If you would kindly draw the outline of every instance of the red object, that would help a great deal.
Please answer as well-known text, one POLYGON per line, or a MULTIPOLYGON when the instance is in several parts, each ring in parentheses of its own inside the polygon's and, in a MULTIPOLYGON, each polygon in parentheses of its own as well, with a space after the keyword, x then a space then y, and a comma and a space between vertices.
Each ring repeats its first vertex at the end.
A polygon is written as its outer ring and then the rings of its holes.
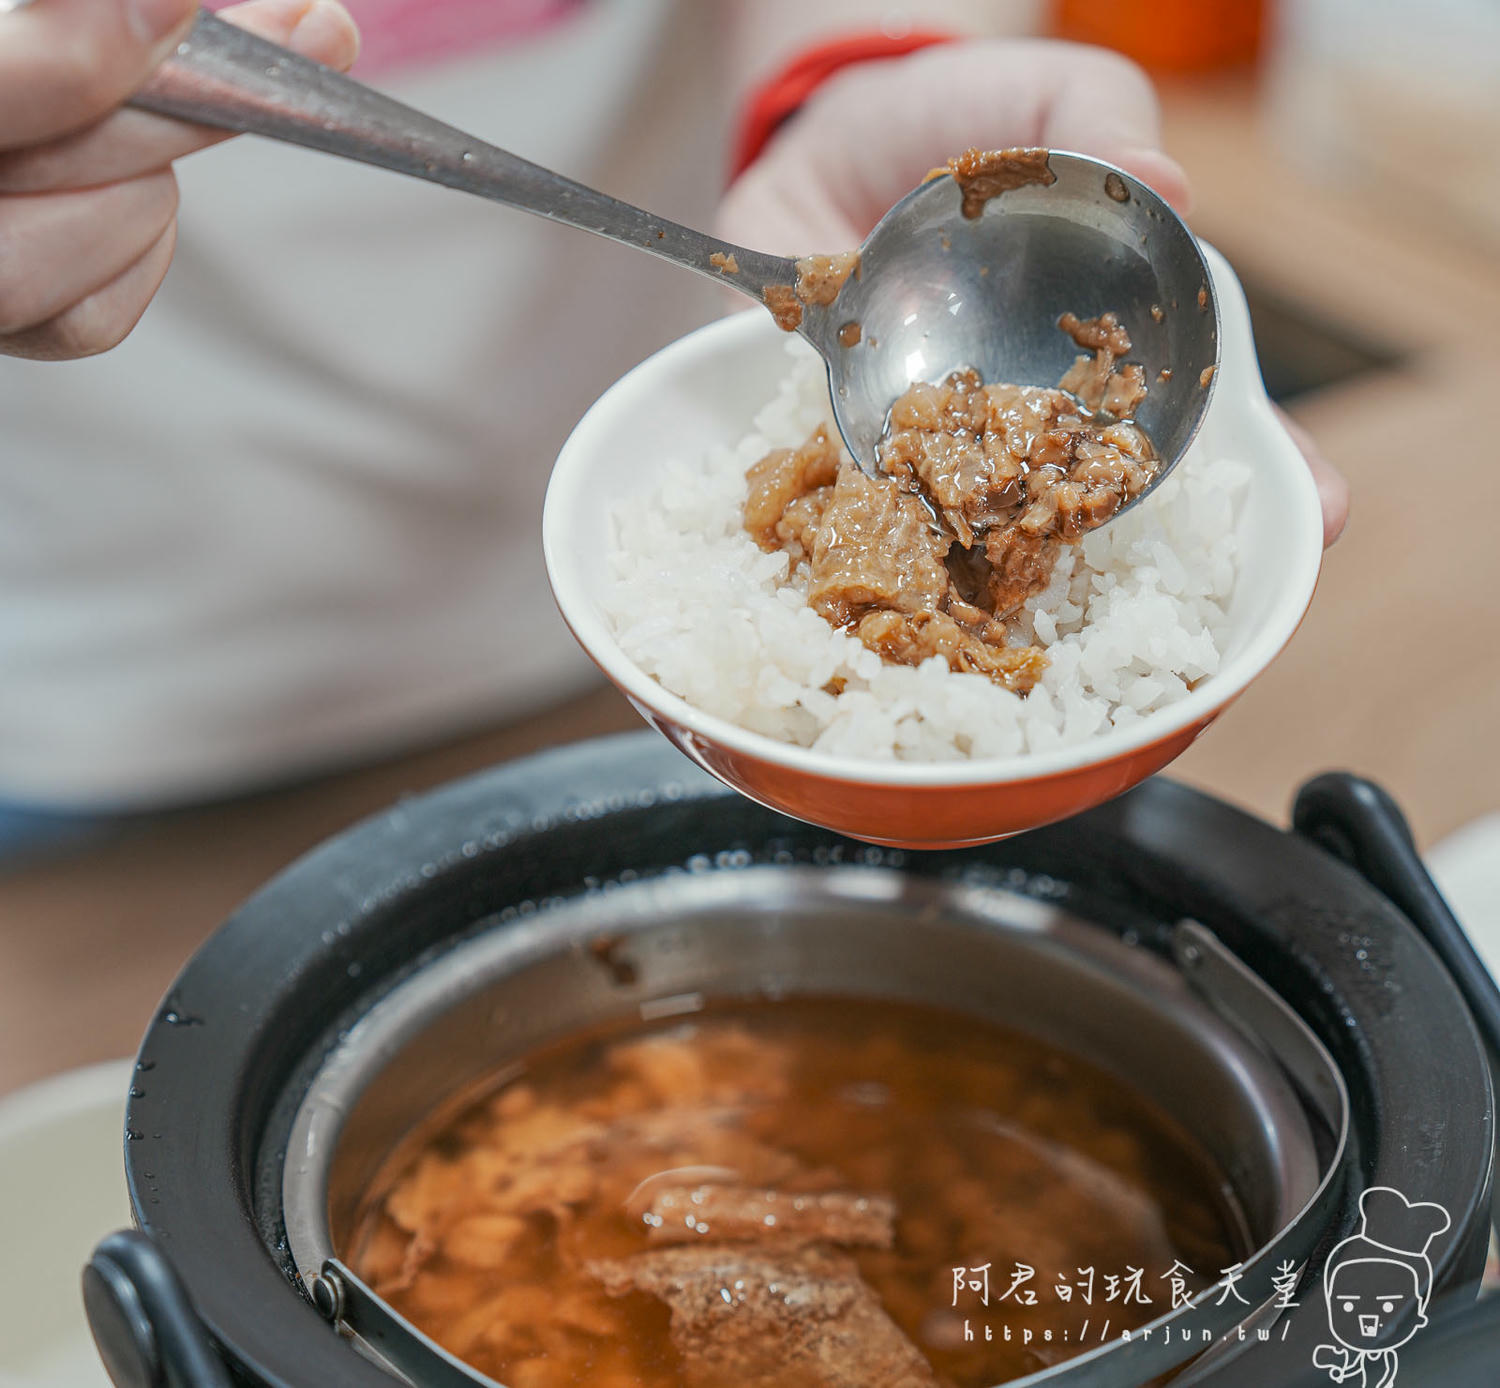
MULTIPOLYGON (((499 52, 535 38, 576 16, 585 0, 345 0, 360 32, 360 49, 354 72, 361 77, 434 64, 480 52, 499 52)), ((235 0, 203 0, 209 10, 221 10, 235 0)))
POLYGON ((755 160, 780 126, 793 115, 823 82, 846 66, 861 62, 901 57, 927 47, 953 41, 955 34, 931 30, 913 30, 898 38, 879 32, 846 35, 805 49, 752 91, 742 110, 732 148, 731 177, 737 177, 755 160))

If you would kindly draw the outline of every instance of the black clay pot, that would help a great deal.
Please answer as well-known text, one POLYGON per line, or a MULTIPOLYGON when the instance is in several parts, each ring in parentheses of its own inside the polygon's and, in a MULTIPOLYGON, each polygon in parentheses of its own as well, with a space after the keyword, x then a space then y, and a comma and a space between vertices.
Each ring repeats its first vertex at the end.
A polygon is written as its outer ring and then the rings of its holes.
MULTIPOLYGON (((186 965, 145 1036, 128 1110, 125 1166, 139 1232, 106 1240, 84 1276, 91 1323, 116 1383, 378 1388, 393 1379, 363 1351, 376 1349, 423 1388, 475 1380, 414 1337, 336 1263, 326 1268, 365 1151, 508 1052, 686 984, 733 993, 774 974, 777 989, 879 994, 899 974, 901 992, 1001 1015, 1023 1005, 986 950, 1050 979, 1069 967, 1092 980, 1091 1022, 1067 1008, 1025 1021, 1095 1053, 1111 1045, 1100 1016, 1134 1017, 1114 1061, 1123 1074, 1151 1076, 1153 1049, 1176 1037, 1196 1059, 1154 1080, 1167 1107, 1200 1108, 1268 1247, 1283 1234, 1303 1271, 1299 1307, 1274 1313, 1275 1335, 1237 1351, 1234 1329, 1180 1381, 1262 1388, 1303 1378, 1328 1327, 1318 1279, 1326 1253, 1356 1227, 1360 1192, 1378 1185, 1445 1206, 1453 1225, 1432 1248, 1435 1297, 1471 1302, 1488 1243, 1495 1121, 1483 1030, 1500 1040, 1495 991, 1422 871, 1396 810, 1375 788, 1347 777, 1321 777, 1299 795, 1295 829, 1286 832, 1161 778, 1076 819, 979 849, 919 856, 869 848, 768 812, 700 775, 659 739, 645 733, 581 745, 492 771, 395 807, 314 850, 246 903, 186 965), (552 1000, 502 1035, 485 1029, 487 992, 524 978, 528 995, 552 1000), (612 978, 578 942, 606 929, 627 939, 632 968, 612 978), (1250 1079, 1210 1105, 1213 1066, 1250 1079), (848 924, 862 910, 868 921, 862 955, 848 924)), ((1164 1368, 1160 1354, 1111 1346, 1048 1371, 1058 1385, 1140 1385, 1164 1368)), ((1496 1321, 1437 1312, 1457 1364, 1484 1363, 1500 1337, 1496 1321)), ((1402 1384, 1425 1382, 1414 1343, 1402 1384)))

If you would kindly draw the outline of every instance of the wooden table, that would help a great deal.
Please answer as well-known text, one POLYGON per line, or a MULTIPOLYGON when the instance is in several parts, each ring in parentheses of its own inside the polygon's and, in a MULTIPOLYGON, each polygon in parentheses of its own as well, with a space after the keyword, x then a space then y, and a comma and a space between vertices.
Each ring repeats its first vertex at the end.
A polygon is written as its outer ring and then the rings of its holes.
MULTIPOLYGON (((1349 767, 1384 782, 1407 808, 1424 843, 1500 803, 1500 600, 1500 545, 1488 528, 1500 517, 1500 458, 1482 417, 1500 394, 1500 373, 1479 333, 1456 333, 1454 322, 1500 322, 1500 276, 1484 248, 1434 239, 1428 222, 1404 221, 1399 199, 1319 188, 1284 167, 1259 129, 1253 92, 1223 85, 1168 94, 1169 145, 1186 163, 1198 193, 1194 225, 1227 254, 1245 278, 1401 353, 1403 365, 1303 399, 1296 411, 1354 483, 1355 503, 1349 533, 1330 556, 1312 614, 1274 667, 1174 769, 1174 774, 1279 821, 1298 782, 1318 770, 1349 767)), ((601 691, 529 722, 386 765, 229 805, 186 812, 131 828, 111 840, 0 879, 0 1092, 55 1070, 133 1051, 157 999, 197 943, 254 887, 317 840, 406 792, 557 742, 640 725, 617 695, 601 691)))
POLYGON ((1354 499, 1348 531, 1327 557, 1316 600, 1300 631, 1273 667, 1175 767, 1171 773, 1274 818, 1282 818, 1297 782, 1320 769, 1351 769, 1384 783, 1407 810, 1419 841, 1430 842, 1500 804, 1500 541, 1490 523, 1500 519, 1500 445, 1473 423, 1500 394, 1500 364, 1481 334, 1454 325, 1498 321, 1500 285, 1493 246, 1436 238, 1433 221, 1415 209, 1403 209, 1398 190, 1321 188, 1287 169, 1258 122, 1252 92, 1219 90, 1171 92, 1167 104, 1168 145, 1191 173, 1197 200, 1194 228, 1224 251, 1243 278, 1404 357, 1401 365, 1304 398, 1292 409, 1350 480, 1354 499))

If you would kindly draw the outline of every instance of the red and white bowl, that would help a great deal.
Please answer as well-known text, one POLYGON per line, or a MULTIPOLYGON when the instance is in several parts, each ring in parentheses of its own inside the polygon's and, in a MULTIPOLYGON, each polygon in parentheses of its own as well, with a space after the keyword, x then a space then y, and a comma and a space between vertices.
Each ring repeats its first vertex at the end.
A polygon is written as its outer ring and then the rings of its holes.
POLYGON ((661 459, 698 457, 742 439, 788 369, 783 335, 764 313, 752 310, 714 323, 663 349, 610 387, 582 419, 559 454, 547 492, 543 529, 546 563, 561 614, 585 650, 650 723, 700 766, 763 805, 869 842, 916 848, 952 847, 990 841, 1071 815, 1119 794, 1171 762, 1266 668, 1295 632, 1312 599, 1323 555, 1321 506, 1310 471, 1264 393, 1243 292, 1224 257, 1205 246, 1221 315, 1221 363, 1209 411, 1194 446, 1248 462, 1253 474, 1236 519, 1241 559, 1219 670, 1177 703, 1082 743, 1046 753, 953 762, 872 761, 821 753, 755 733, 696 708, 658 683, 623 652, 600 603, 613 511, 623 499, 654 488, 661 459))

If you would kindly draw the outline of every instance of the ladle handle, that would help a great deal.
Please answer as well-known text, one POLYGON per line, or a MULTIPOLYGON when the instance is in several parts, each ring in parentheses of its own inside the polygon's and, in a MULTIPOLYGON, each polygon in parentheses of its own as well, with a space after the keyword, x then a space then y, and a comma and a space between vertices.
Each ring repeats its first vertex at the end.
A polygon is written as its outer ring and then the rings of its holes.
POLYGON ((632 246, 716 280, 763 302, 766 287, 794 283, 794 262, 731 244, 646 212, 477 139, 347 77, 202 11, 187 37, 130 102, 146 110, 221 129, 264 136, 401 173, 496 201, 632 246))

